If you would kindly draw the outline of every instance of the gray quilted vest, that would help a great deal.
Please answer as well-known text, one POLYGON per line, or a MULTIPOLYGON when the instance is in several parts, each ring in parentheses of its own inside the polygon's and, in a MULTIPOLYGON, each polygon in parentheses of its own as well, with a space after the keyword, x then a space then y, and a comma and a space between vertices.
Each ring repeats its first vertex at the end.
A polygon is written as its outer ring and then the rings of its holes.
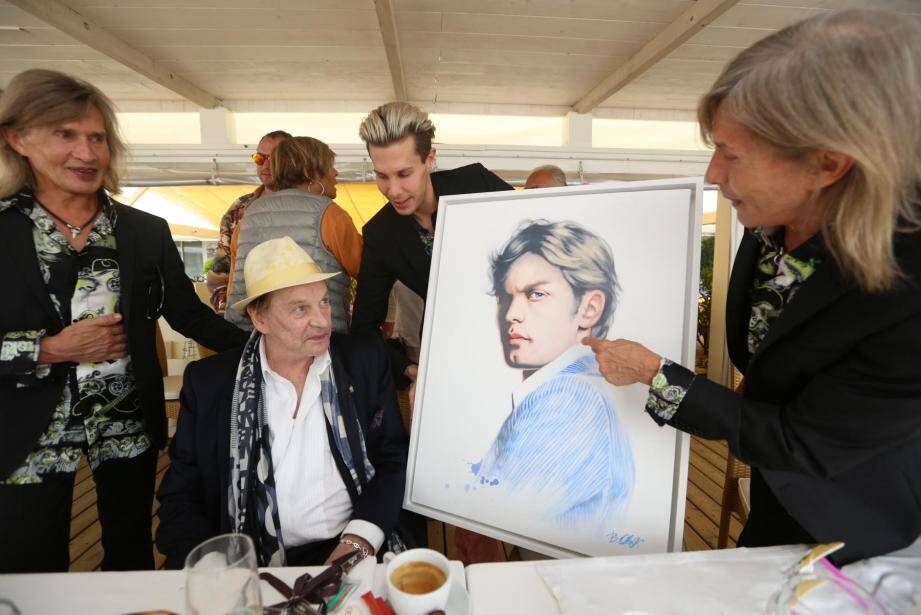
POLYGON ((232 308, 233 303, 246 297, 244 267, 247 254, 255 246, 265 241, 285 236, 289 236, 310 255, 323 272, 337 272, 341 274, 326 280, 331 301, 333 326, 333 332, 348 332, 349 277, 332 253, 325 246, 320 232, 323 215, 332 202, 328 197, 315 195, 300 189, 286 189, 258 199, 248 206, 240 223, 232 285, 228 290, 228 307, 224 315, 227 320, 246 330, 252 330, 252 323, 246 314, 232 308))

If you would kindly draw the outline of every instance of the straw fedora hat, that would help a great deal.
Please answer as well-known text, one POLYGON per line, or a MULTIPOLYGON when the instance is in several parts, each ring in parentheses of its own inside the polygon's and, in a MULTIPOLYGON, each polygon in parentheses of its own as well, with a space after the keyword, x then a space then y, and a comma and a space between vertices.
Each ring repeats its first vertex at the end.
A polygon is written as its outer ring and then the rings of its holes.
POLYGON ((263 242, 252 248, 245 258, 244 275, 247 297, 234 303, 231 307, 242 312, 249 303, 261 296, 274 291, 304 284, 308 284, 325 280, 339 273, 323 273, 310 255, 289 236, 285 236, 263 242))

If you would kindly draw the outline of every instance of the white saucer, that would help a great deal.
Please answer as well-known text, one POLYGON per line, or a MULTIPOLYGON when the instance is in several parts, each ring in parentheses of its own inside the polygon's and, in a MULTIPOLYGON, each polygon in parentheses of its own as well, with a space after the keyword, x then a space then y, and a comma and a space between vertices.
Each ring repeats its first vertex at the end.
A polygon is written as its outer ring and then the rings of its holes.
POLYGON ((446 615, 470 615, 470 603, 468 593, 461 583, 455 581, 451 591, 446 609, 446 615))

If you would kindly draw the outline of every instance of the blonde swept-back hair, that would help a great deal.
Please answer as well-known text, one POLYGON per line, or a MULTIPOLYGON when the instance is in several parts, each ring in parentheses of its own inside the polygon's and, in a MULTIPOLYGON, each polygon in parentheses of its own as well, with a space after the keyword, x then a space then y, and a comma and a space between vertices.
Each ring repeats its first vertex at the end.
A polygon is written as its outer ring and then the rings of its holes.
MULTIPOLYGON (((125 157, 126 149, 119 135, 114 105, 98 88, 84 81, 59 72, 41 69, 32 69, 20 73, 13 78, 0 96, 0 128, 8 128, 22 135, 32 128, 56 125, 84 117, 93 106, 99 111, 103 120, 110 160, 104 175, 103 187, 112 194, 120 192, 120 171, 125 157)), ((8 195, 25 187, 36 189, 35 177, 28 160, 11 148, 5 139, 0 139, 0 196, 8 195)))
POLYGON ((604 307, 598 321, 592 328, 591 336, 602 338, 606 336, 616 308, 619 288, 611 248, 605 240, 576 222, 568 221, 551 222, 543 219, 522 221, 509 240, 497 251, 490 256, 491 294, 497 298, 506 295, 505 286, 506 279, 513 264, 522 256, 529 253, 539 256, 558 269, 571 288, 577 307, 583 296, 589 291, 600 290, 605 298, 604 307))
POLYGON ((845 10, 818 16, 782 29, 744 50, 729 64, 697 106, 702 137, 710 143, 718 108, 775 147, 779 155, 796 160, 819 148, 843 153, 855 159, 852 167, 841 179, 814 196, 822 209, 822 234, 831 255, 865 292, 879 292, 891 288, 902 275, 894 255, 894 232, 917 230, 921 224, 918 202, 921 183, 921 21, 909 17, 876 10, 845 10))
POLYGON ((429 118, 427 113, 415 106, 404 102, 390 102, 372 110, 362 122, 359 129, 359 135, 368 148, 372 145, 379 146, 386 146, 412 135, 414 139, 416 152, 424 162, 431 150, 435 132, 435 126, 429 118))
POLYGON ((272 181, 269 187, 273 192, 296 187, 308 182, 317 182, 328 175, 332 169, 335 161, 335 155, 328 145, 321 141, 311 137, 298 136, 283 140, 275 148, 270 159, 272 176, 272 181))

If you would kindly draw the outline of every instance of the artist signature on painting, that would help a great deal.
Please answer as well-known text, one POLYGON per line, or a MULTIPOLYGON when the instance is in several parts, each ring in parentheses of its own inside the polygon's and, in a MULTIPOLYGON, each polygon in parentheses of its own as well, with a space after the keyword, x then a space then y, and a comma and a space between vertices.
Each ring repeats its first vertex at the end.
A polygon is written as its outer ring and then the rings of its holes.
POLYGON ((625 546, 632 550, 645 542, 645 539, 630 533, 623 534, 615 530, 613 530, 606 535, 606 538, 609 544, 616 544, 625 546))

